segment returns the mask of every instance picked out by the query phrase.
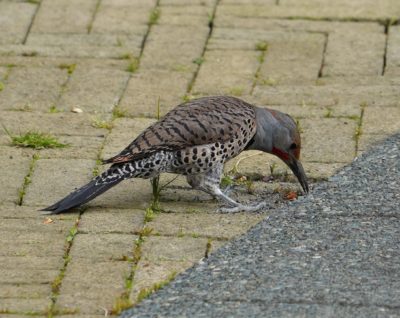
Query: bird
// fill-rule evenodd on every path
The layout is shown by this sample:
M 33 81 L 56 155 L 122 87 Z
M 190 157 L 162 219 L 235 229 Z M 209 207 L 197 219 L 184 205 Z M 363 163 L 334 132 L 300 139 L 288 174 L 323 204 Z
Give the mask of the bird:
M 265 207 L 265 202 L 245 205 L 234 200 L 221 190 L 220 183 L 223 173 L 224 163 L 246 150 L 257 150 L 277 156 L 289 167 L 297 178 L 304 192 L 309 193 L 307 177 L 300 161 L 301 140 L 299 131 L 295 121 L 288 114 L 268 108 L 256 106 L 236 97 L 228 96 L 210 96 L 198 98 L 181 104 L 170 111 L 160 120 L 151 125 L 141 133 L 124 149 L 114 157 L 104 160 L 102 164 L 112 164 L 109 168 L 82 187 L 74 191 L 56 203 L 41 210 L 48 214 L 58 214 L 80 206 L 92 200 L 112 187 L 129 178 L 155 178 L 161 173 L 166 172 L 184 175 L 192 188 L 204 191 L 227 205 L 220 210 L 224 212 L 255 211 Z

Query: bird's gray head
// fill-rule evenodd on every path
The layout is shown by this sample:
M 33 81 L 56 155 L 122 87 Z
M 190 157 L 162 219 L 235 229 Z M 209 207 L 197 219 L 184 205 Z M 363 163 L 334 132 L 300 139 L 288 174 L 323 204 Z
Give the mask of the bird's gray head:
M 254 143 L 248 148 L 252 149 L 256 149 L 276 155 L 286 163 L 297 177 L 303 189 L 307 193 L 309 190 L 306 176 L 299 158 L 300 158 L 301 140 L 297 125 L 293 119 L 287 114 L 274 110 L 256 107 L 256 113 L 257 131 L 254 139 Z

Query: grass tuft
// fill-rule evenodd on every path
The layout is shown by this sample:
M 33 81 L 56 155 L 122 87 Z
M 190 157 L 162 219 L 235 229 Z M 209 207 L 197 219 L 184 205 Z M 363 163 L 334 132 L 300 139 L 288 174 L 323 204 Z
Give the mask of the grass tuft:
M 268 47 L 268 43 L 265 41 L 261 41 L 256 44 L 256 49 L 257 51 L 261 51 L 263 52 L 267 51 Z
M 36 149 L 53 148 L 63 148 L 69 145 L 60 143 L 57 138 L 48 134 L 40 133 L 42 132 L 31 131 L 21 135 L 13 135 L 4 127 L 3 127 L 5 131 L 11 139 L 11 145 L 19 147 L 24 147 Z
M 92 122 L 92 127 L 103 129 L 111 130 L 113 126 L 113 123 L 110 121 L 108 121 L 100 119 L 94 119 Z
M 76 65 L 77 64 L 60 64 L 59 67 L 60 69 L 67 70 L 67 73 L 70 75 L 75 71 Z

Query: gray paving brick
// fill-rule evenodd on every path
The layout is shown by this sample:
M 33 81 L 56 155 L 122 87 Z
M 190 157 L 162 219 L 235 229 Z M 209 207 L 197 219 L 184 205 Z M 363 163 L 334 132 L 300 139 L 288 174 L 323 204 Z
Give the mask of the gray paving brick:
M 19 55 L 23 57 L 29 56 L 33 56 L 36 58 L 40 57 L 55 58 L 67 58 L 100 59 L 104 58 L 113 59 L 120 59 L 128 54 L 138 54 L 139 48 L 135 46 L 131 47 L 103 47 L 83 45 L 68 46 L 53 46 L 31 45 L 27 46 L 23 45 L 8 45 L 4 46 L 0 46 L 0 56 L 17 56 Z M 118 61 L 114 61 L 113 63 L 118 63 Z
M 3 181 L 0 186 L 0 201 L 17 202 L 19 198 L 19 190 L 23 185 L 25 176 L 28 174 L 30 165 L 32 159 L 26 156 L 22 157 L 19 151 L 13 149 L 9 149 L 3 152 L 0 147 L 0 159 L 2 163 L 0 166 L 0 174 Z
M 210 6 L 214 5 L 216 1 L 214 0 L 163 0 L 160 4 L 162 5 L 160 6 L 165 6 L 182 5 L 186 5 L 193 6 L 191 5 L 198 6 L 196 5 L 205 6 Z
M 1 1 L 0 6 L 0 18 L 2 26 L 0 30 L 0 45 L 9 44 L 13 44 L 22 43 L 25 37 L 32 19 L 36 10 L 36 5 L 30 4 L 31 3 Z
M 75 260 L 79 260 L 79 262 L 85 262 L 90 263 L 113 260 L 119 260 L 131 256 L 134 248 L 134 243 L 138 236 L 126 234 L 102 233 L 90 234 L 78 234 L 74 239 L 72 248 L 69 255 Z
M 210 212 L 209 214 L 197 213 L 162 213 L 157 215 L 153 221 L 147 223 L 146 225 L 153 229 L 153 234 L 158 233 L 162 235 L 168 235 L 207 236 L 225 239 L 230 239 L 245 232 L 251 227 L 266 217 L 262 214 L 255 214 L 243 213 L 227 215 Z
M 135 56 L 139 56 L 143 36 L 132 34 L 123 35 L 107 34 L 42 34 L 32 33 L 27 40 L 27 46 L 38 47 L 38 54 L 42 55 L 49 51 L 52 56 L 64 53 L 64 56 L 90 57 L 92 58 L 96 56 L 103 58 L 106 57 L 113 57 L 117 58 L 122 56 L 125 54 L 131 54 Z M 41 46 L 45 47 L 49 46 L 54 47 L 51 51 L 47 48 L 40 48 Z
M 43 257 L 37 256 L 10 256 L 2 257 L 0 261 L 0 268 L 4 269 L 29 270 L 33 269 L 48 270 L 46 269 L 52 270 L 61 268 L 64 262 L 64 259 L 54 256 L 44 256 Z
M 152 190 L 150 182 L 148 179 L 142 179 L 136 178 L 123 181 L 123 182 L 112 188 L 88 204 L 92 208 L 96 207 L 102 209 L 107 208 L 130 209 L 146 209 L 149 205 L 152 199 Z M 92 210 L 88 210 L 89 213 Z
M 152 8 L 156 5 L 157 1 L 155 0 L 138 0 L 134 1 L 128 0 L 103 0 L 101 4 L 108 6 L 124 8 L 126 7 L 141 8 Z
M 368 37 L 360 37 L 360 33 L 349 30 L 345 32 L 335 33 L 329 35 L 325 58 L 325 62 L 322 72 L 322 76 L 336 76 L 357 75 L 361 76 L 366 75 L 381 75 L 382 72 L 383 58 L 385 47 L 385 36 L 383 31 L 383 27 L 381 27 L 381 33 L 368 33 Z
M 68 309 L 72 310 L 78 308 L 80 314 L 104 314 L 105 310 L 110 310 L 114 304 L 114 300 L 124 292 L 124 281 L 128 274 L 130 269 L 130 265 L 127 261 L 113 262 L 103 262 L 91 263 L 76 261 L 74 258 L 70 263 L 67 268 L 66 274 L 61 287 L 60 294 L 57 301 L 56 308 L 63 309 Z M 85 275 L 81 274 L 85 271 Z
M 206 249 L 207 239 L 205 238 L 176 237 L 163 236 L 150 236 L 152 237 L 147 237 L 141 247 L 142 255 L 142 260 L 169 261 L 186 261 L 197 262 L 203 257 Z
M 186 69 L 189 71 L 194 71 L 197 67 L 193 62 L 193 60 L 201 56 L 203 51 L 206 40 L 210 29 L 206 26 L 184 26 L 162 25 L 156 25 L 152 27 L 141 61 L 141 68 L 151 68 L 172 70 L 176 70 L 181 68 Z
M 136 302 L 140 291 L 147 289 L 151 289 L 155 284 L 167 281 L 171 278 L 172 275 L 179 273 L 185 270 L 193 265 L 193 263 L 189 261 L 185 261 L 181 262 L 177 261 L 161 261 L 157 260 L 155 261 L 141 260 L 136 268 L 133 282 L 133 286 L 130 297 L 133 302 Z
M 157 118 L 157 105 L 159 99 L 160 101 L 160 115 L 162 116 L 177 105 L 183 102 L 182 97 L 186 94 L 187 88 L 193 75 L 187 72 L 160 70 L 153 70 L 149 71 L 145 70 L 133 75 L 129 82 L 123 98 L 120 105 L 122 109 L 126 110 L 127 114 L 132 116 Z
M 360 137 L 358 144 L 358 148 L 359 152 L 357 155 L 359 155 L 363 152 L 368 150 L 379 143 L 384 141 L 387 137 L 386 135 L 368 134 L 364 132 L 363 132 Z
M 388 75 L 395 75 L 395 76 L 400 74 L 400 49 L 399 51 L 400 45 L 400 26 L 391 26 L 389 30 L 388 41 L 387 54 L 385 74 Z
M 378 3 L 372 0 L 364 1 L 355 1 L 349 2 L 344 0 L 332 2 L 328 6 L 325 1 L 317 0 L 305 0 L 301 1 L 291 0 L 280 1 L 280 6 L 273 4 L 246 3 L 244 4 L 221 4 L 219 7 L 219 14 L 224 15 L 230 15 L 242 17 L 283 18 L 298 18 L 321 19 L 371 19 L 375 20 L 384 19 L 390 19 L 393 15 L 393 8 L 398 8 L 398 3 L 393 0 L 388 0 Z
M 268 47 L 263 65 L 262 63 L 257 82 L 261 85 L 294 84 L 301 85 L 305 83 L 314 83 L 318 76 L 319 71 L 321 67 L 325 37 L 323 34 L 297 33 L 295 34 L 281 33 L 269 41 L 267 39 Z
M 96 0 L 80 1 L 82 0 L 59 0 L 55 1 L 51 0 L 42 0 L 39 10 L 35 18 L 31 31 L 34 33 L 87 33 L 97 2 Z
M 226 94 L 239 96 L 250 93 L 253 84 L 255 75 L 259 64 L 258 57 L 260 52 L 239 50 L 231 51 L 229 55 L 224 51 L 212 50 L 214 51 L 207 51 L 205 55 L 205 60 L 200 69 L 192 91 L 195 94 Z
M 76 159 L 69 160 L 65 159 L 44 159 L 42 160 L 38 160 L 32 178 L 32 182 L 28 187 L 24 200 L 24 205 L 29 205 L 45 207 L 59 200 L 66 195 L 89 180 L 92 175 L 92 171 L 94 167 L 94 160 Z
M 3 80 L 5 80 L 6 74 L 8 74 L 9 70 L 7 67 L 0 67 L 0 81 Z M 2 89 L 4 89 L 4 84 L 2 81 Z
M 79 225 L 79 232 L 84 233 L 94 234 L 101 233 L 138 233 L 143 226 L 144 220 L 144 210 L 126 209 L 104 208 L 98 208 L 96 209 L 92 209 L 81 217 Z
M 0 282 L 10 284 L 22 284 L 26 282 L 42 284 L 49 283 L 55 279 L 59 272 L 59 269 L 49 270 L 50 269 L 40 270 L 32 269 L 28 270 L 20 269 L 22 270 L 8 269 L 0 269 Z
M 55 104 L 61 91 L 61 86 L 67 81 L 67 72 L 64 70 L 53 68 L 13 68 L 9 76 L 4 90 L 0 94 L 0 110 L 15 110 L 22 109 L 46 111 Z
M 281 105 L 299 106 L 304 107 L 305 112 L 314 108 L 313 112 L 319 113 L 313 106 L 330 108 L 332 116 L 349 116 L 358 115 L 360 105 L 381 106 L 394 106 L 398 104 L 398 93 L 395 86 L 382 85 L 362 86 L 336 85 L 323 85 L 321 86 L 280 86 L 270 87 L 272 86 L 256 87 L 252 96 L 258 100 L 258 104 L 267 105 L 273 107 Z M 295 111 L 294 116 L 301 115 L 301 108 L 293 108 L 290 109 Z
M 128 73 L 115 70 L 111 70 L 87 68 L 82 67 L 75 70 L 71 79 L 68 83 L 58 105 L 63 109 L 71 109 L 74 107 L 79 107 L 85 112 L 101 113 L 106 112 L 110 113 L 119 100 L 128 78 Z
M 13 203 L 1 201 L 0 204 L 0 214 L 1 218 L 8 219 L 14 219 L 14 226 L 20 224 L 23 226 L 24 222 L 28 219 L 38 219 L 37 224 L 42 223 L 46 220 L 47 216 L 43 215 L 38 211 L 36 207 L 22 206 L 17 205 Z M 72 222 L 71 226 L 76 219 L 79 214 L 71 212 L 67 214 L 61 215 L 52 215 L 51 218 L 55 222 L 63 224 L 64 221 L 68 221 Z M 45 227 L 39 230 L 41 231 L 47 227 Z M 67 229 L 70 226 L 66 225 Z M 51 225 L 55 225 L 52 222 Z M 18 224 L 18 219 L 20 220 Z M 31 223 L 27 223 L 31 225 Z
M 29 299 L 13 298 L 7 298 L 1 299 L 0 306 L 0 310 L 7 312 L 41 312 L 45 313 L 50 305 L 50 300 L 47 298 L 32 299 L 28 298 Z M 12 317 L 18 317 L 18 315 L 12 315 Z
M 0 233 L 1 238 L 5 245 L 0 251 L 2 256 L 15 256 L 26 257 L 37 256 L 41 257 L 48 256 L 56 256 L 61 258 L 64 254 L 65 243 L 65 239 L 67 235 L 67 232 L 63 233 L 48 232 L 44 235 L 39 233 L 26 234 L 20 232 L 26 232 L 26 228 L 15 233 L 2 230 Z M 3 221 L 4 225 L 10 222 L 6 222 Z M 22 262 L 25 258 L 21 258 Z
M 96 68 L 105 68 L 107 69 L 112 68 L 118 70 L 126 70 L 128 65 L 129 61 L 125 59 L 97 58 L 92 56 L 84 58 L 59 56 L 61 57 L 47 56 L 14 56 L 0 55 L 0 64 L 5 66 L 10 65 L 30 67 L 55 67 L 59 68 L 67 65 L 71 65 L 75 64 L 78 68 L 82 66 Z M 97 54 L 91 49 L 93 54 Z M 43 48 L 49 48 L 47 47 L 40 47 Z M 2 47 L 0 45 L 0 50 Z
M 355 141 L 354 137 L 357 125 L 356 120 L 327 118 L 316 121 L 311 119 L 304 119 L 299 122 L 304 131 L 302 136 L 302 157 L 304 161 L 327 163 L 350 163 L 353 159 L 355 155 Z M 324 142 L 322 143 L 317 141 L 324 135 Z
M 59 136 L 58 139 L 61 143 L 68 145 L 61 150 L 56 148 L 50 149 L 46 149 L 40 150 L 40 157 L 43 159 L 53 159 L 57 158 L 66 159 L 92 159 L 94 160 L 98 158 L 98 154 L 103 142 L 103 135 L 99 134 L 98 136 Z
M 213 6 L 209 5 L 185 5 L 185 6 L 174 4 L 167 5 L 162 2 L 160 8 L 160 17 L 158 23 L 161 25 L 172 25 L 195 26 L 207 26 L 213 11 Z
M 25 111 L 18 112 L 12 111 L 1 111 L 0 116 L 5 123 L 7 129 L 13 134 L 20 134 L 29 131 L 39 131 L 45 133 L 50 133 L 57 136 L 71 136 L 75 137 L 79 136 L 84 137 L 94 137 L 101 138 L 108 130 L 94 127 L 92 124 L 95 117 L 91 114 L 83 113 L 79 114 L 68 112 L 48 113 L 48 109 L 45 113 L 41 113 Z M 1 138 L 5 137 L 3 130 L 0 130 Z M 104 116 L 105 120 L 110 117 Z M 68 125 L 62 125 L 67 122 L 68 122 Z M 4 139 L 4 144 L 6 140 Z
M 120 5 L 118 6 L 110 5 L 110 2 L 103 2 L 100 6 L 95 18 L 91 32 L 93 33 L 124 34 L 138 34 L 144 36 L 148 29 L 147 25 L 152 7 Z
M 13 284 L 6 284 L 2 283 L 2 287 L 0 290 L 0 299 L 7 298 L 35 299 L 48 297 L 51 293 L 51 289 L 50 285 L 44 284 L 36 284 L 28 283 L 24 282 L 24 284 L 17 285 Z
M 367 134 L 386 135 L 390 135 L 395 133 L 400 130 L 400 123 L 399 119 L 400 113 L 400 107 L 384 107 L 380 108 L 376 107 L 365 107 L 364 114 L 362 132 Z

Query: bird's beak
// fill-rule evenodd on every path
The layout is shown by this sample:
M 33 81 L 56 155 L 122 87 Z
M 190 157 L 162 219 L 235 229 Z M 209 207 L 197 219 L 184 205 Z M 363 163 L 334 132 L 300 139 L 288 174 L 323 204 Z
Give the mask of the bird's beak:
M 290 156 L 289 160 L 287 161 L 286 162 L 294 174 L 297 178 L 303 189 L 305 193 L 309 193 L 309 189 L 306 175 L 302 165 L 300 161 L 295 158 L 294 156 Z

